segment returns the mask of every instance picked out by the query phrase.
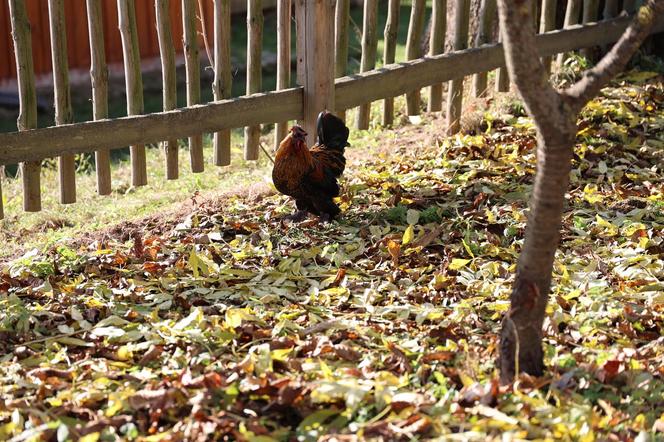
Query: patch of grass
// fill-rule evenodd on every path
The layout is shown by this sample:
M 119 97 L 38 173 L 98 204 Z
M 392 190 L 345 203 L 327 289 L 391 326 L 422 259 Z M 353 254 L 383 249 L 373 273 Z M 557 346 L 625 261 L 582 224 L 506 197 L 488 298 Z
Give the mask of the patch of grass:
M 53 162 L 49 162 L 42 170 L 42 212 L 26 213 L 22 210 L 23 197 L 21 180 L 17 177 L 4 180 L 3 185 L 4 206 L 6 219 L 0 222 L 0 239 L 5 245 L 0 250 L 0 258 L 10 256 L 22 250 L 34 247 L 44 250 L 73 236 L 103 229 L 109 225 L 137 219 L 166 210 L 172 210 L 198 193 L 212 193 L 237 189 L 252 183 L 269 181 L 270 164 L 263 154 L 258 162 L 247 162 L 242 159 L 242 140 L 240 131 L 234 131 L 232 141 L 232 165 L 222 168 L 211 165 L 212 149 L 210 137 L 206 137 L 205 147 L 206 171 L 199 174 L 190 173 L 189 165 L 189 153 L 185 146 L 181 145 L 179 157 L 180 169 L 180 179 L 169 181 L 165 179 L 165 160 L 161 150 L 155 147 L 147 148 L 148 186 L 136 188 L 131 186 L 131 168 L 128 161 L 122 160 L 112 163 L 112 195 L 99 197 L 96 193 L 95 173 L 82 173 L 77 175 L 77 204 L 63 205 L 59 204 L 58 175 Z M 272 138 L 267 136 L 263 138 L 263 145 L 272 146 Z M 78 161 L 85 167 L 90 164 L 86 161 Z

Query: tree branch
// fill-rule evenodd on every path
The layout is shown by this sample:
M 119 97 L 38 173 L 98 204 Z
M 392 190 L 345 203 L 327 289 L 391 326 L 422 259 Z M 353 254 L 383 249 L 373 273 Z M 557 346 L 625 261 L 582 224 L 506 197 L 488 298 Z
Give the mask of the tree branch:
M 664 0 L 648 0 L 646 4 L 639 9 L 631 23 L 620 39 L 595 67 L 585 72 L 581 79 L 561 93 L 564 97 L 574 112 L 578 112 L 617 74 L 622 71 L 632 56 L 640 46 L 656 22 L 661 19 L 664 14 Z
M 500 27 L 506 62 L 511 79 L 515 85 L 524 101 L 527 110 L 536 122 L 547 123 L 553 118 L 557 120 L 563 115 L 562 108 L 563 103 L 560 95 L 550 84 L 548 80 L 548 74 L 541 62 L 535 41 L 535 31 L 532 16 L 532 0 L 500 0 L 498 4 L 499 8 Z

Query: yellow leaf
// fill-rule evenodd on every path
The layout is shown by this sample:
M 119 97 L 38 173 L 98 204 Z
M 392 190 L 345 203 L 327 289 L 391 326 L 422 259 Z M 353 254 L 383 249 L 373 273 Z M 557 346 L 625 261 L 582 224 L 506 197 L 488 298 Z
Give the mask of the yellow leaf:
M 100 434 L 99 432 L 94 432 L 83 436 L 79 438 L 79 442 L 96 442 L 99 440 Z
M 462 259 L 456 258 L 451 261 L 451 262 L 448 268 L 452 270 L 458 270 L 464 267 L 469 263 L 472 261 L 469 259 Z
M 402 244 L 405 245 L 409 244 L 413 239 L 414 237 L 414 229 L 412 224 L 408 226 L 408 227 L 404 233 L 402 241 Z

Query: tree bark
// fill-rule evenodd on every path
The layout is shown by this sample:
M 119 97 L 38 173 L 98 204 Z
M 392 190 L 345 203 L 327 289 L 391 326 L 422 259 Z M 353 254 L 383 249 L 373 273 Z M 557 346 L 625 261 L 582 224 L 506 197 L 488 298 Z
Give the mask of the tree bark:
M 499 0 L 499 14 L 508 71 L 524 101 L 527 111 L 533 118 L 537 131 L 537 171 L 531 199 L 525 241 L 517 266 L 517 273 L 510 298 L 511 306 L 504 319 L 501 335 L 499 364 L 502 383 L 510 383 L 519 371 L 538 376 L 543 373 L 542 327 L 551 284 L 554 256 L 558 245 L 565 194 L 568 184 L 574 143 L 577 130 L 576 121 L 579 110 L 616 74 L 622 69 L 650 31 L 656 17 L 664 12 L 664 0 L 650 0 L 639 11 L 630 26 L 608 54 L 578 82 L 565 91 L 556 91 L 548 81 L 548 75 L 537 54 L 534 29 L 521 24 L 532 22 L 532 0 Z

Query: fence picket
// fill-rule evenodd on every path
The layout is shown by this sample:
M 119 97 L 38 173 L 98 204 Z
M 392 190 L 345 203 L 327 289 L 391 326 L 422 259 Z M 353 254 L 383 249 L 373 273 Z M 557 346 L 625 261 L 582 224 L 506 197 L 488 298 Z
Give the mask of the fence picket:
M 442 53 L 444 49 L 444 45 L 446 30 L 446 0 L 433 0 L 432 21 L 429 48 L 429 55 L 436 55 Z M 435 84 L 429 88 L 428 112 L 438 112 L 442 110 L 442 102 L 443 84 Z
M 583 0 L 583 6 L 582 23 L 584 24 L 597 21 L 598 17 L 599 9 L 599 0 Z M 587 48 L 583 48 L 580 52 L 583 56 L 591 60 L 594 59 L 595 54 L 594 47 Z
M 231 53 L 231 9 L 230 0 L 214 0 L 214 69 L 213 92 L 215 101 L 230 98 L 232 90 Z M 213 139 L 214 159 L 215 166 L 223 166 L 230 165 L 231 161 L 231 133 L 230 129 L 225 129 L 214 133 Z
M 377 24 L 378 4 L 377 0 L 365 0 L 363 18 L 362 47 L 362 51 L 360 71 L 365 72 L 375 69 L 377 48 Z M 364 130 L 369 128 L 371 108 L 371 102 L 359 106 L 356 124 L 357 129 Z
M 509 75 L 506 66 L 503 66 L 496 71 L 495 88 L 496 92 L 508 92 L 510 88 L 510 84 Z M 502 38 L 500 34 L 499 35 L 498 41 L 502 43 Z
M 493 27 L 492 25 L 496 15 L 496 0 L 482 0 L 480 11 L 480 25 L 477 34 L 475 45 L 478 47 L 491 41 Z M 487 94 L 488 72 L 480 72 L 482 73 L 475 74 L 473 78 L 472 93 L 474 97 L 481 97 Z
M 198 38 L 196 24 L 196 0 L 182 0 L 183 41 L 185 60 L 187 105 L 190 106 L 200 103 L 200 66 L 198 42 Z M 190 154 L 190 165 L 192 173 L 199 173 L 204 171 L 204 160 L 202 140 L 202 135 L 198 134 L 188 138 L 188 142 Z
M 278 19 L 277 28 L 278 37 L 277 58 L 277 90 L 287 89 L 290 85 L 291 57 L 290 45 L 291 41 L 290 37 L 291 31 L 291 0 L 279 0 L 277 6 L 277 15 Z M 288 134 L 288 121 L 276 123 L 275 130 L 274 148 L 277 149 L 281 141 Z
M 253 94 L 259 92 L 261 88 L 262 56 L 262 46 L 263 24 L 262 0 L 248 0 L 247 13 L 247 67 L 246 90 L 247 95 Z M 260 130 L 260 125 L 256 126 L 245 127 L 244 136 L 244 160 L 257 160 L 259 156 Z
M 143 92 L 140 57 L 138 43 L 135 8 L 134 0 L 117 0 L 119 27 L 122 42 L 127 100 L 127 112 L 129 116 L 142 114 L 144 109 Z M 131 145 L 130 149 L 131 165 L 131 177 L 133 186 L 142 186 L 147 184 L 147 177 L 146 154 L 144 145 Z
M 408 31 L 406 47 L 406 60 L 413 60 L 421 57 L 421 40 L 424 23 L 426 0 L 412 0 L 411 12 Z M 407 112 L 408 116 L 418 115 L 420 112 L 420 91 L 416 90 L 406 94 Z
M 347 72 L 349 35 L 348 31 L 350 7 L 350 0 L 337 0 L 335 12 L 335 77 L 341 77 L 345 76 Z M 345 120 L 346 113 L 345 109 L 336 109 L 336 113 L 341 119 Z
M 579 20 L 581 12 L 582 0 L 568 0 L 566 8 L 564 23 L 564 28 L 568 28 L 579 23 Z M 563 65 L 567 57 L 567 52 L 561 52 L 557 58 L 557 64 L 559 68 Z
M 463 95 L 463 84 L 464 78 L 461 77 L 450 81 L 448 92 L 447 109 L 447 133 L 451 135 L 457 133 L 460 129 L 460 118 L 462 113 Z M 455 27 L 454 50 L 462 50 L 467 48 L 468 40 L 470 6 L 470 0 L 455 0 Z
M 90 73 L 92 88 L 93 119 L 98 120 L 108 118 L 108 71 L 105 55 L 101 0 L 86 0 L 88 28 L 91 60 Z M 95 152 L 95 162 L 97 189 L 98 195 L 107 195 L 111 193 L 111 176 L 110 153 L 109 149 L 100 149 Z
M 51 51 L 54 88 L 55 120 L 56 125 L 69 124 L 73 122 L 73 116 L 69 80 L 69 72 L 67 56 L 66 25 L 65 21 L 64 0 L 48 0 L 49 22 L 51 45 Z M 70 204 L 76 202 L 76 189 L 75 176 L 76 168 L 74 155 L 69 154 L 59 157 L 58 163 L 60 194 L 60 204 Z
M 544 0 L 542 7 L 539 31 L 541 33 L 547 32 L 555 29 L 556 22 L 557 0 Z M 541 60 L 543 64 L 547 73 L 550 73 L 551 69 L 551 57 L 545 57 Z
M 177 106 L 177 84 L 175 60 L 175 52 L 172 31 L 172 27 L 170 15 L 170 0 L 155 0 L 155 12 L 157 33 L 160 52 L 160 57 L 162 72 L 162 83 L 163 111 L 174 110 Z M 171 139 L 162 142 L 162 148 L 164 152 L 166 161 L 165 167 L 166 177 L 167 180 L 173 180 L 179 178 L 179 164 L 178 139 Z
M 15 55 L 20 105 L 19 115 L 17 123 L 19 132 L 37 128 L 37 108 L 31 37 L 31 29 L 26 10 L 25 0 L 9 0 L 9 6 Z M 24 210 L 28 212 L 36 212 L 41 210 L 41 194 L 40 183 L 41 161 L 29 161 L 20 163 L 24 198 L 23 203 Z
M 400 0 L 389 0 L 388 11 L 388 15 L 384 32 L 384 64 L 387 65 L 394 63 L 395 59 L 398 31 L 399 20 L 401 3 Z M 394 98 L 390 97 L 384 99 L 383 104 L 383 111 L 382 126 L 392 126 L 394 117 Z

